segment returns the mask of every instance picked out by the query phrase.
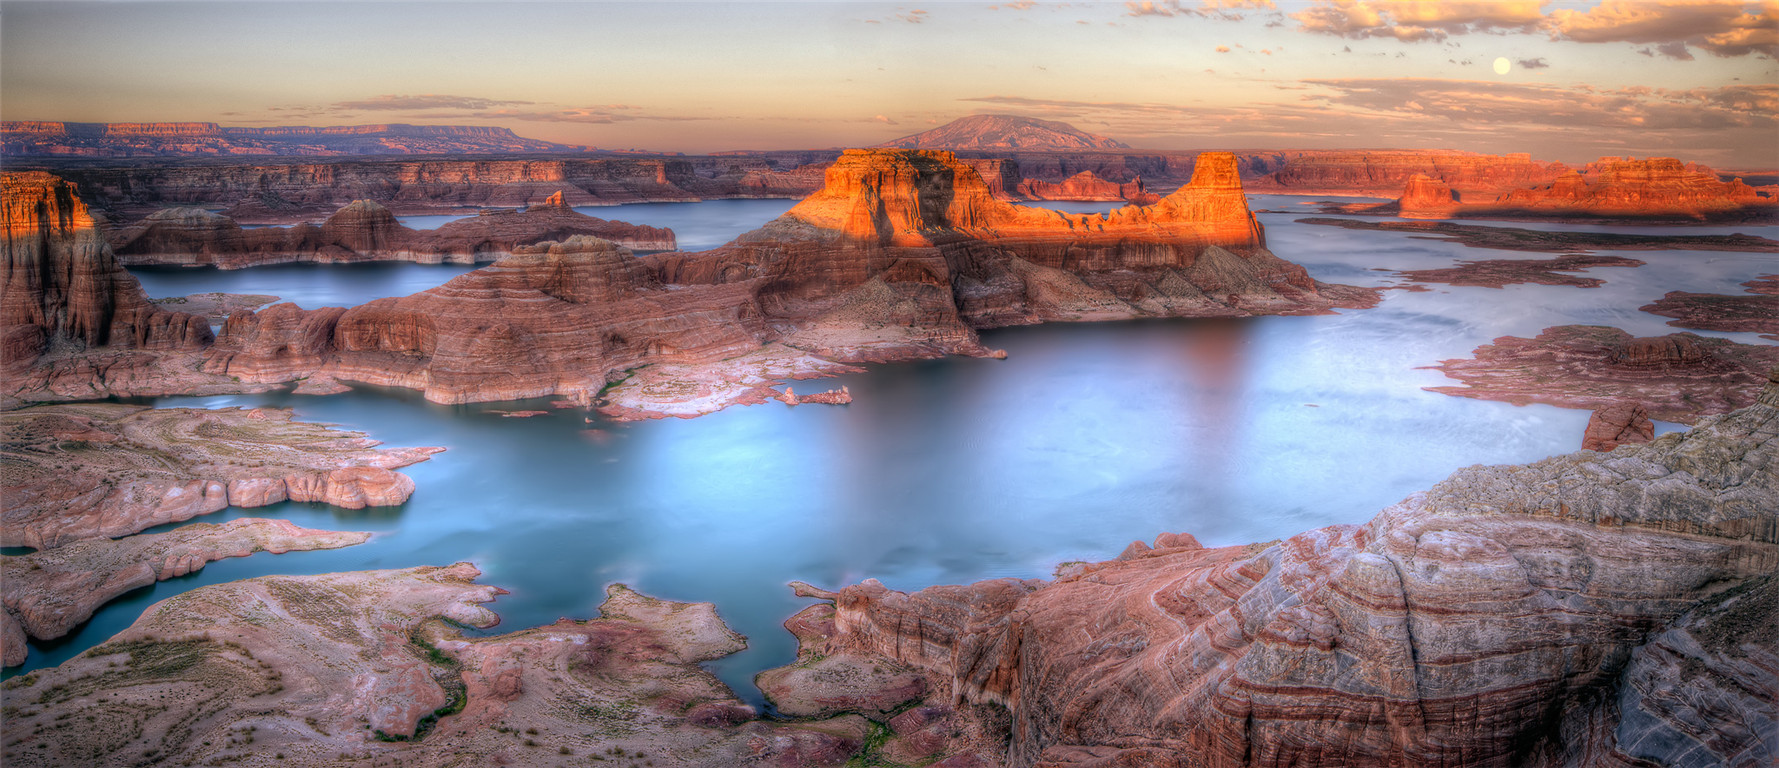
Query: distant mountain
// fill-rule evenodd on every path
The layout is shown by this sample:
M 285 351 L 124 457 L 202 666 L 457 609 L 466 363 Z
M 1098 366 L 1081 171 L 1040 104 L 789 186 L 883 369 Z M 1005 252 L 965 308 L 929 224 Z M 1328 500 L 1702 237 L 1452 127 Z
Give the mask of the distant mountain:
M 1129 149 L 1128 145 L 1109 138 L 1081 131 L 1066 123 L 1009 115 L 972 115 L 954 121 L 943 126 L 878 145 L 885 148 L 1054 150 Z
M 579 151 L 586 148 L 524 138 L 505 128 L 478 126 L 423 126 L 400 124 L 316 127 L 300 126 L 264 127 L 227 127 L 207 122 L 149 123 L 82 123 L 39 121 L 0 121 L 0 133 L 5 134 L 0 156 L 90 156 L 94 157 L 260 155 L 378 155 Z

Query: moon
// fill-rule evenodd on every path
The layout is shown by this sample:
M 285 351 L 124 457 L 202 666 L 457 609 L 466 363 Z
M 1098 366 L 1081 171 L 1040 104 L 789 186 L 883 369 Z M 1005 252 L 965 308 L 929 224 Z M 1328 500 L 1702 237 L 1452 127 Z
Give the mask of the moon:
M 1493 68 L 1496 74 L 1503 75 L 1507 74 L 1511 67 L 1511 62 L 1506 57 L 1499 57 L 1493 63 Z

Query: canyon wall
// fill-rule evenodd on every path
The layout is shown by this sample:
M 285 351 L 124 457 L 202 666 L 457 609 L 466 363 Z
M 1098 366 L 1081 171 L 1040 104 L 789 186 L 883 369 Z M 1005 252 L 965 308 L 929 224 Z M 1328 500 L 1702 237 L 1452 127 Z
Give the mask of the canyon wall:
M 522 210 L 493 209 L 428 230 L 415 230 L 401 225 L 387 208 L 371 200 L 358 200 L 340 209 L 320 225 L 305 223 L 286 228 L 268 227 L 244 229 L 228 217 L 197 208 L 164 209 L 131 226 L 111 231 L 110 241 L 120 261 L 127 265 L 212 265 L 227 269 L 292 262 L 336 263 L 379 260 L 401 260 L 428 263 L 484 263 L 509 255 L 514 247 L 564 239 L 580 235 L 599 237 L 635 250 L 675 250 L 676 240 L 671 230 L 585 216 L 569 207 L 560 193 Z
M 135 279 L 118 264 L 73 186 L 47 173 L 6 173 L 0 176 L 0 216 L 4 216 L 4 259 L 0 261 L 0 283 L 5 289 L 0 302 L 0 348 L 8 377 L 16 380 L 46 356 L 64 356 L 101 348 L 155 352 L 195 351 L 205 348 L 213 338 L 205 318 L 166 310 L 150 302 Z
M 1671 158 L 1620 158 L 1608 157 L 1540 183 L 1518 186 L 1492 194 L 1459 195 L 1448 183 L 1419 174 L 1407 180 L 1398 201 L 1365 212 L 1400 215 L 1409 218 L 1573 218 L 1773 221 L 1779 218 L 1779 189 L 1750 187 L 1738 177 L 1726 181 L 1712 168 Z

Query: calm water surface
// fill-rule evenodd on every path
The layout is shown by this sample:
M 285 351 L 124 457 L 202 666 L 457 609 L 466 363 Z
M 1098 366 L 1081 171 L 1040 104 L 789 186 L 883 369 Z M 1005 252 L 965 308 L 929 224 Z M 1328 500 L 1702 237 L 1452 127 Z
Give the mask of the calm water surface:
M 1607 285 L 1596 289 L 1544 286 L 1390 291 L 1379 308 L 1327 316 L 1052 325 L 984 332 L 984 343 L 1009 351 L 1008 360 L 951 359 L 892 365 L 798 389 L 849 385 L 856 399 L 849 407 L 762 405 L 686 420 L 613 425 L 571 409 L 529 419 L 502 418 L 496 409 L 548 408 L 545 400 L 441 407 L 406 391 L 368 388 L 329 398 L 282 394 L 153 400 L 157 406 L 287 406 L 305 418 L 367 431 L 390 445 L 440 445 L 449 450 L 408 470 L 420 488 L 402 508 L 355 512 L 295 502 L 198 518 L 279 517 L 310 527 L 378 531 L 370 543 L 340 550 L 235 559 L 130 593 L 62 642 L 35 645 L 28 669 L 60 662 L 129 625 L 150 603 L 197 586 L 270 573 L 312 573 L 472 561 L 486 572 L 483 581 L 512 590 L 495 604 L 504 631 L 595 613 L 606 585 L 620 581 L 662 598 L 714 601 L 725 620 L 750 638 L 750 650 L 711 665 L 742 697 L 760 702 L 751 675 L 791 660 L 795 645 L 779 623 L 806 604 L 783 586 L 793 578 L 832 588 L 874 576 L 897 590 L 999 577 L 1045 578 L 1060 561 L 1109 559 L 1131 541 L 1166 531 L 1189 531 L 1211 546 L 1270 540 L 1324 525 L 1365 522 L 1381 509 L 1469 464 L 1529 461 L 1576 449 L 1588 413 L 1545 406 L 1520 407 L 1427 393 L 1420 388 L 1451 383 L 1425 366 L 1508 334 L 1527 336 L 1561 323 L 1609 323 L 1643 336 L 1674 330 L 1636 308 L 1671 290 L 1724 292 L 1779 265 L 1773 254 L 1635 252 L 1648 267 L 1594 269 Z M 1545 258 L 1549 255 L 1489 251 L 1388 233 L 1294 224 L 1300 214 L 1262 214 L 1272 249 L 1328 281 L 1380 286 L 1397 282 L 1387 270 L 1443 267 L 1458 258 Z M 263 290 L 264 270 L 151 272 L 156 296 L 220 290 L 290 294 L 290 275 L 320 294 L 330 284 L 347 296 L 401 294 L 409 281 L 457 274 L 447 267 L 360 265 L 296 269 Z M 707 205 L 732 216 L 729 204 L 787 200 L 684 204 L 672 215 L 691 220 Z M 1295 199 L 1259 197 L 1255 207 L 1286 208 Z M 1713 334 L 1761 344 L 1752 334 Z

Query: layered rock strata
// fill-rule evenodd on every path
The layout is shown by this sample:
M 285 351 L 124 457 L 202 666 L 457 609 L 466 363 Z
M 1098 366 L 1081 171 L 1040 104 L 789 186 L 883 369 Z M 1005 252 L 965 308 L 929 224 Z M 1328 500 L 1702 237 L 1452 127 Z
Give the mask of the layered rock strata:
M 168 310 L 149 301 L 137 281 L 118 265 L 73 186 L 47 173 L 0 173 L 0 225 L 4 225 L 4 259 L 0 261 L 0 360 L 11 392 L 54 381 L 62 368 L 81 368 L 94 377 L 126 379 L 154 366 L 162 357 L 203 350 L 213 340 L 208 321 L 199 316 Z M 83 381 L 88 377 L 77 370 L 72 377 Z
M 14 678 L 0 692 L 9 712 L 4 755 L 8 766 L 134 766 L 146 752 L 165 762 L 276 764 L 304 766 L 401 766 L 609 764 L 643 766 L 841 766 L 866 744 L 874 725 L 856 715 L 799 723 L 765 722 L 698 663 L 742 650 L 746 640 L 724 626 L 711 605 L 656 601 L 618 585 L 609 589 L 598 619 L 554 624 L 493 637 L 463 637 L 458 626 L 491 627 L 498 619 L 485 605 L 502 591 L 474 583 L 476 568 L 459 565 L 309 576 L 270 576 L 195 589 L 151 606 L 128 630 L 60 667 Z M 62 716 L 70 711 L 101 717 L 106 727 Z
M 1524 405 L 1534 403 L 1593 410 L 1622 401 L 1641 403 L 1653 419 L 1690 424 L 1707 415 L 1725 413 L 1754 402 L 1770 370 L 1779 365 L 1779 347 L 1744 344 L 1686 333 L 1639 339 L 1617 328 L 1573 325 L 1548 328 L 1532 339 L 1504 336 L 1475 350 L 1471 359 L 1444 360 L 1434 367 L 1465 386 L 1428 387 L 1431 392 Z
M 1779 341 L 1779 276 L 1764 276 L 1742 283 L 1748 293 L 1744 295 L 1703 294 L 1678 291 L 1669 292 L 1656 302 L 1640 307 L 1641 311 L 1672 318 L 1667 324 L 1678 327 L 1703 330 L 1758 333 L 1769 339 Z
M 1716 171 L 1698 164 L 1684 164 L 1675 158 L 1631 158 L 1607 157 L 1576 170 L 1569 170 L 1547 182 L 1508 190 L 1493 196 L 1467 196 L 1461 202 L 1444 183 L 1421 175 L 1408 180 L 1397 202 L 1375 208 L 1372 212 L 1424 218 L 1578 218 L 1772 221 L 1779 216 L 1779 194 L 1749 186 L 1738 177 L 1724 182 Z
M 293 262 L 340 263 L 397 260 L 425 263 L 486 263 L 510 254 L 515 247 L 585 235 L 602 238 L 636 250 L 674 250 L 676 246 L 672 230 L 605 220 L 575 212 L 559 192 L 542 203 L 520 210 L 493 210 L 447 223 L 433 230 L 415 230 L 401 225 L 387 208 L 371 200 L 354 201 L 318 225 L 304 223 L 288 228 L 264 227 L 245 230 L 228 217 L 192 207 L 163 210 L 112 235 L 110 241 L 120 262 L 129 265 L 207 265 L 228 269 Z
M 507 128 L 480 126 L 422 126 L 398 124 L 316 127 L 299 126 L 265 127 L 228 127 L 206 122 L 133 123 L 77 123 L 53 121 L 5 121 L 0 127 L 5 139 L 0 154 L 11 156 L 76 156 L 99 157 L 208 155 L 284 155 L 427 154 L 458 152 L 529 152 L 573 150 L 577 147 L 520 137 Z
M 1310 313 L 1375 303 L 1375 291 L 1323 284 L 1263 249 L 1263 231 L 1248 211 L 1230 159 L 1203 163 L 1197 180 L 1155 205 L 1089 217 L 1015 206 L 995 199 L 972 169 L 947 152 L 852 151 L 829 169 L 827 185 L 779 219 L 715 251 L 637 256 L 608 242 L 583 237 L 516 248 L 509 257 L 427 292 L 346 309 L 301 310 L 286 304 L 228 320 L 203 369 L 263 385 L 307 376 L 416 388 L 436 402 L 459 402 L 553 395 L 590 403 L 611 382 L 628 381 L 607 393 L 608 414 L 626 418 L 705 413 L 732 404 L 776 398 L 782 381 L 849 370 L 845 365 L 957 354 L 992 355 L 977 339 L 976 328 L 1053 320 Z
M 1570 274 L 1600 267 L 1641 267 L 1645 262 L 1624 257 L 1591 255 L 1565 255 L 1546 260 L 1509 259 L 1497 260 L 1461 261 L 1448 268 L 1425 270 L 1398 271 L 1397 276 L 1418 283 L 1439 283 L 1461 286 L 1500 288 L 1515 284 L 1533 284 L 1590 288 L 1602 286 L 1606 281 L 1599 278 Z
M 229 507 L 258 507 L 285 501 L 321 502 L 348 508 L 400 505 L 414 492 L 413 480 L 392 470 L 425 460 L 442 448 L 378 449 L 380 443 L 361 434 L 292 420 L 292 412 L 284 409 L 185 409 L 94 403 L 42 406 L 0 413 L 0 433 L 7 469 L 3 482 L 6 504 L 0 528 L 0 545 L 49 549 L 83 539 L 121 537 L 164 523 L 181 521 Z
M 0 616 L 0 640 L 4 640 L 4 665 L 13 667 L 24 662 L 27 651 L 24 637 L 48 641 L 62 636 L 91 617 L 98 607 L 133 589 L 201 570 L 208 562 L 266 552 L 278 554 L 292 551 L 330 549 L 362 543 L 370 538 L 368 533 L 323 531 L 300 528 L 286 521 L 247 518 L 216 525 L 196 523 L 166 533 L 131 536 L 121 539 L 87 539 L 27 555 L 0 557 L 0 603 L 4 603 L 4 616 Z
M 1773 760 L 1779 641 L 1765 628 L 1779 618 L 1779 386 L 1778 382 L 1742 411 L 1708 418 L 1692 430 L 1602 454 L 1587 450 L 1522 466 L 1472 467 L 1358 525 L 1332 526 L 1266 544 L 1205 549 L 1185 534 L 1134 543 L 1117 560 L 1067 567 L 1052 583 L 1003 579 L 901 594 L 871 580 L 833 593 L 802 587 L 802 594 L 829 599 L 787 623 L 817 646 L 825 669 L 888 660 L 926 673 L 939 701 L 997 705 L 1008 714 L 1006 766 L 1493 765 L 1760 765 Z M 854 712 L 881 705 L 864 694 L 880 681 L 855 690 Z
M 741 284 L 671 288 L 662 284 L 644 262 L 607 241 L 581 236 L 519 248 L 496 264 L 459 276 L 442 286 L 406 297 L 379 299 L 357 307 L 302 310 L 289 303 L 230 318 L 203 367 L 250 382 L 282 382 L 312 376 L 418 389 L 435 402 L 455 403 L 559 395 L 589 400 L 628 369 L 653 364 L 709 364 L 757 349 L 767 331 L 748 286 Z
M 1585 430 L 1581 447 L 1586 450 L 1609 452 L 1620 445 L 1649 443 L 1654 437 L 1654 426 L 1643 406 L 1628 402 L 1619 402 L 1598 409 L 1591 415 Z

